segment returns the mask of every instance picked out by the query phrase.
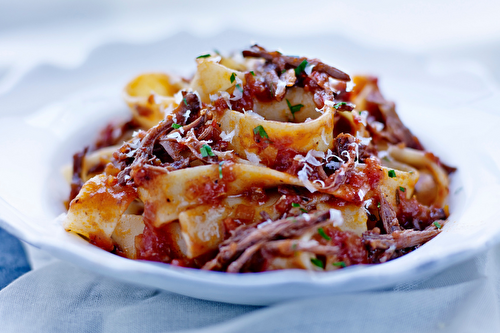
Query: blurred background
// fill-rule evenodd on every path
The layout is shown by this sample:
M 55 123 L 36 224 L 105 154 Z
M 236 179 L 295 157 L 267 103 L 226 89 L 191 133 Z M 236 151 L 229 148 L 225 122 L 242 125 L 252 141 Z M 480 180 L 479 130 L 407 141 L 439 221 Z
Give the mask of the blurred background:
M 459 59 L 473 59 L 483 64 L 496 78 L 500 80 L 500 18 L 500 0 L 440 0 L 404 1 L 387 0 L 375 1 L 366 0 L 346 1 L 270 1 L 256 0 L 249 2 L 228 1 L 80 0 L 0 0 L 0 93 L 5 92 L 27 72 L 36 66 L 43 63 L 66 67 L 75 67 L 82 63 L 97 46 L 112 42 L 143 43 L 157 41 L 182 31 L 198 36 L 210 36 L 226 31 L 241 31 L 253 34 L 281 37 L 298 37 L 324 35 L 339 35 L 360 44 L 380 48 L 390 48 L 442 57 L 451 57 Z

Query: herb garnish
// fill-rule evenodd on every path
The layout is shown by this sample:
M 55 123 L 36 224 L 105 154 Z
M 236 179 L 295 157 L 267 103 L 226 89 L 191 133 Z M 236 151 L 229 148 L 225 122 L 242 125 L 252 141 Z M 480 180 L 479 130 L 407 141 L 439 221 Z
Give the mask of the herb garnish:
M 241 84 L 236 84 L 236 88 L 241 92 L 243 92 L 243 88 L 242 88 Z
M 325 240 L 330 241 L 331 239 L 332 238 L 327 235 L 322 227 L 320 227 L 319 229 L 318 227 L 318 232 L 320 236 L 324 238 Z
M 223 179 L 222 166 L 224 163 L 224 161 L 221 161 L 218 166 L 219 172 L 219 178 L 222 179 Z
M 378 201 L 377 208 L 380 208 L 381 207 L 381 203 L 379 202 Z
M 299 104 L 295 105 L 292 106 L 288 99 L 286 99 L 287 104 L 294 119 L 296 119 L 295 118 L 294 114 L 299 111 L 300 111 L 303 106 L 304 108 L 304 105 L 303 104 Z
M 433 222 L 434 225 L 437 229 L 441 229 L 442 228 L 441 224 L 437 221 Z
M 261 138 L 269 139 L 269 137 L 262 125 L 259 125 L 253 129 L 254 136 L 255 135 L 259 134 Z
M 308 64 L 307 60 L 303 60 L 300 65 L 296 68 L 295 69 L 295 73 L 297 77 L 301 72 L 303 72 L 306 67 Z
M 185 105 L 188 106 L 188 104 L 186 99 L 184 96 L 183 100 Z
M 200 148 L 200 152 L 202 156 L 202 157 L 215 156 L 215 155 L 212 151 L 211 147 L 205 144 Z
M 399 189 L 403 192 L 405 192 L 406 189 L 405 188 L 400 186 Z
M 197 59 L 202 58 L 206 58 L 211 56 L 211 54 L 203 54 L 205 55 L 201 55 L 196 58 Z
M 253 76 L 257 75 L 253 72 L 255 71 L 250 71 L 251 75 Z
M 296 208 L 301 206 L 299 205 L 301 204 L 295 203 L 290 204 L 293 206 L 291 207 L 296 207 Z
M 236 77 L 236 73 L 233 72 L 230 77 L 230 81 L 232 84 L 235 80 L 237 76 Z
M 340 103 L 336 103 L 334 106 L 335 109 L 338 109 L 342 106 L 344 106 L 348 104 L 345 102 L 338 102 Z
M 182 125 L 174 123 L 173 122 L 172 126 L 174 129 L 178 129 L 182 127 Z
M 332 263 L 333 266 L 345 268 L 347 266 L 344 261 L 342 261 L 338 262 Z
M 322 269 L 324 269 L 324 265 L 322 261 L 316 258 L 312 258 L 310 259 L 312 263 L 313 264 L 318 267 Z
M 396 174 L 394 170 L 389 170 L 388 172 L 388 176 L 392 178 L 396 178 Z

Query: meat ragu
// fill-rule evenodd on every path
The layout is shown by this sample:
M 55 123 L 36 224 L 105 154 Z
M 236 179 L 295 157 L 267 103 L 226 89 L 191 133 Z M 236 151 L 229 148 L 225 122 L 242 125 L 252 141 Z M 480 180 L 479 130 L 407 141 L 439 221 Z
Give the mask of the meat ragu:
M 105 126 L 93 147 L 75 154 L 69 209 L 64 224 L 67 231 L 75 233 L 107 251 L 132 259 L 151 260 L 179 266 L 236 273 L 298 268 L 317 271 L 332 271 L 353 265 L 382 263 L 411 252 L 440 233 L 447 220 L 448 174 L 454 170 L 442 164 L 437 157 L 427 151 L 398 117 L 394 103 L 384 100 L 375 77 L 349 75 L 317 59 L 289 56 L 254 45 L 243 53 L 243 60 L 209 54 L 196 57 L 197 71 L 191 80 L 181 79 L 165 74 L 142 74 L 125 87 L 125 98 L 133 114 L 129 122 Z

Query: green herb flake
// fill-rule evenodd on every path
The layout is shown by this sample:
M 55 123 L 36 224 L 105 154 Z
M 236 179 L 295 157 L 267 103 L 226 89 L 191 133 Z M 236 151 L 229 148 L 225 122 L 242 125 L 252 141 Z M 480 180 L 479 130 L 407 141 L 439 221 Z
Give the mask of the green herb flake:
M 338 104 L 337 102 L 334 106 L 335 109 L 338 109 L 343 106 L 347 105 L 347 103 L 345 102 L 339 102 Z
M 320 236 L 324 238 L 325 240 L 330 241 L 331 239 L 332 238 L 327 235 L 322 227 L 321 227 L 317 229 Z
M 202 156 L 202 157 L 215 156 L 215 155 L 212 151 L 211 147 L 205 144 L 200 148 L 200 152 Z
M 297 68 L 295 68 L 295 72 L 296 76 L 300 75 L 304 70 L 308 64 L 307 60 L 303 60 Z
M 324 265 L 322 261 L 316 258 L 312 258 L 310 259 L 312 264 L 322 269 L 324 269 Z
M 219 172 L 219 178 L 222 179 L 223 179 L 222 166 L 224 163 L 224 161 L 221 161 L 218 166 Z
M 210 54 L 203 54 L 205 55 L 201 55 L 196 58 L 197 59 L 210 57 L 212 55 Z
M 303 104 L 299 104 L 295 105 L 292 106 L 289 100 L 287 98 L 286 100 L 287 104 L 294 119 L 296 119 L 295 118 L 294 114 L 299 111 L 300 111 L 303 106 L 304 108 L 304 105 Z
M 281 74 L 284 74 L 286 71 L 286 69 L 283 69 L 281 72 Z
M 400 188 L 399 186 L 400 191 L 405 192 L 406 189 L 405 188 L 400 186 Z
M 253 72 L 255 71 L 250 71 L 251 75 L 253 76 L 257 75 Z
M 241 85 L 240 84 L 236 84 L 236 88 L 241 92 L 243 92 L 243 89 Z
M 381 207 L 381 203 L 379 202 L 378 201 L 377 208 L 380 208 Z
M 235 80 L 237 76 L 236 77 L 236 73 L 233 72 L 230 77 L 230 81 L 232 84 Z
M 182 125 L 174 123 L 173 122 L 172 126 L 174 129 L 178 129 L 182 127 Z
M 344 261 L 342 261 L 338 262 L 332 263 L 333 266 L 344 268 L 347 266 Z
M 295 203 L 290 204 L 293 206 L 291 207 L 296 207 L 296 208 L 301 206 L 299 205 L 301 204 Z
M 186 106 L 188 106 L 188 104 L 186 99 L 184 96 L 183 101 Z
M 300 208 L 300 211 L 304 213 L 308 213 L 308 211 L 306 209 L 302 208 Z
M 390 159 L 386 156 L 385 155 L 382 159 L 387 162 L 390 162 Z
M 294 252 L 297 248 L 297 243 L 293 243 L 292 246 L 292 250 L 294 250 Z
M 414 171 L 411 171 L 408 173 L 413 175 L 414 173 Z
M 437 221 L 433 222 L 434 225 L 437 229 L 441 229 L 442 228 L 441 224 Z
M 216 55 L 221 55 L 219 51 L 216 49 L 214 49 L 214 53 L 218 54 Z
M 396 174 L 394 170 L 389 170 L 388 172 L 388 176 L 391 178 L 396 178 Z
M 253 129 L 254 136 L 255 135 L 260 135 L 260 137 L 267 139 L 269 139 L 269 137 L 262 125 L 259 125 Z

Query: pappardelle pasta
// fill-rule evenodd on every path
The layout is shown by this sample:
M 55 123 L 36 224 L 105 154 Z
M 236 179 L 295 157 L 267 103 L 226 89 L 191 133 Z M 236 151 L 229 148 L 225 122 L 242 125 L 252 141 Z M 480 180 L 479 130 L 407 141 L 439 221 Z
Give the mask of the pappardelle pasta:
M 254 45 L 239 57 L 225 57 L 218 54 L 206 54 L 196 58 L 197 69 L 191 80 L 160 73 L 143 74 L 130 81 L 123 92 L 131 111 L 131 120 L 123 123 L 112 123 L 103 129 L 95 144 L 74 155 L 71 180 L 70 204 L 64 223 L 65 228 L 107 251 L 132 259 L 152 260 L 180 266 L 228 272 L 255 272 L 294 268 L 318 271 L 332 271 L 353 265 L 383 263 L 414 250 L 440 233 L 449 213 L 447 203 L 449 174 L 454 171 L 425 149 L 397 115 L 394 104 L 382 96 L 375 77 L 349 75 L 316 59 L 289 56 Z

